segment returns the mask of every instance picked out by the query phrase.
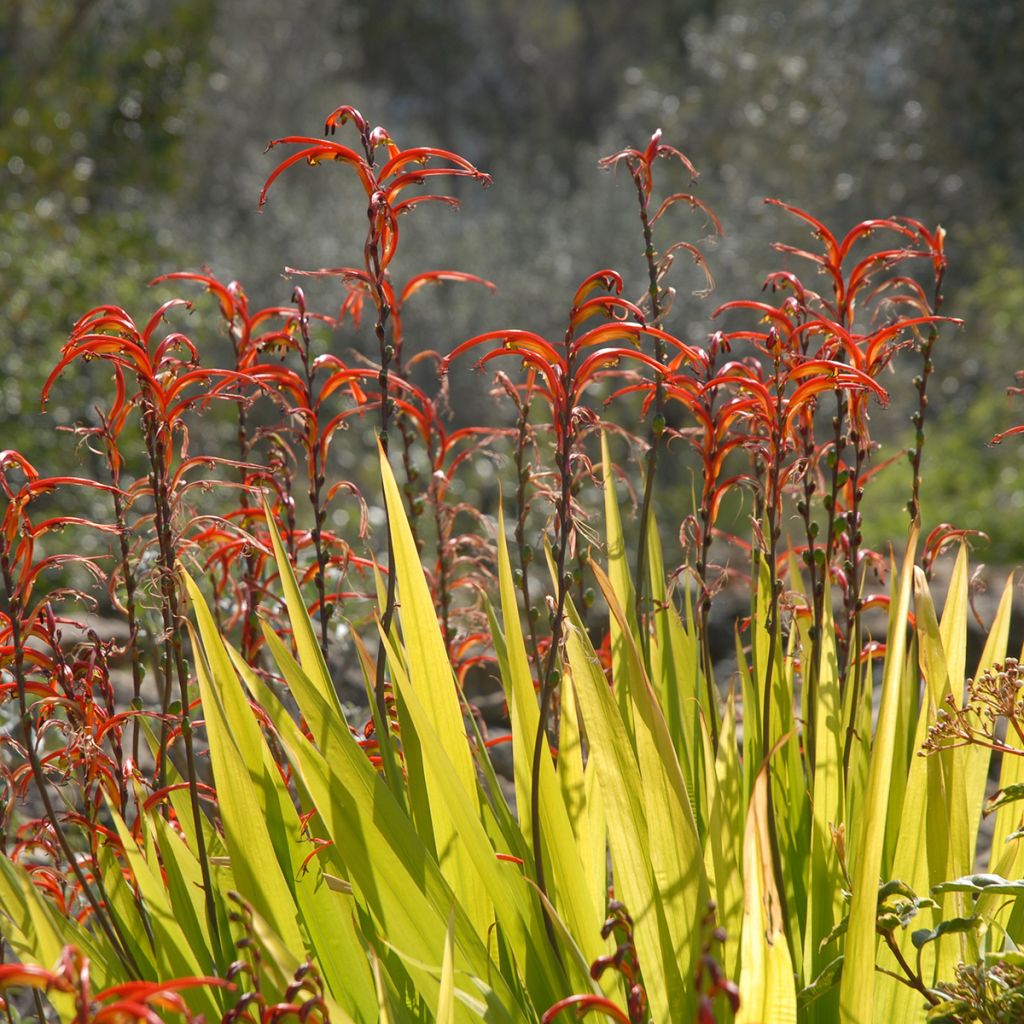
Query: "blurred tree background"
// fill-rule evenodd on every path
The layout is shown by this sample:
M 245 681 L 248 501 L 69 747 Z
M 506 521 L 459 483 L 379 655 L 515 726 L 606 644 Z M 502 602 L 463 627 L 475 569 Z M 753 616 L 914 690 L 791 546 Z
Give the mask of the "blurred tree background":
M 1024 558 L 1024 447 L 1014 441 L 990 450 L 988 437 L 1024 417 L 1004 395 L 1023 359 L 1016 342 L 1024 316 L 1024 135 L 1024 7 L 1010 0 L 806 0 L 772 3 L 761 0 L 385 0 L 6 0 L 0 6 L 0 425 L 4 447 L 22 447 L 47 473 L 77 468 L 74 446 L 51 428 L 85 416 L 92 403 L 84 374 L 63 383 L 45 419 L 38 415 L 37 391 L 73 321 L 97 303 L 119 303 L 144 320 L 162 297 L 145 286 L 158 273 L 208 265 L 224 280 L 240 278 L 254 306 L 287 303 L 294 283 L 280 277 L 284 266 L 311 268 L 359 262 L 366 220 L 351 177 L 330 166 L 281 181 L 261 215 L 255 198 L 274 161 L 262 153 L 268 139 L 290 133 L 319 134 L 324 114 L 342 102 L 355 105 L 404 144 L 428 143 L 459 151 L 496 178 L 488 193 L 466 190 L 461 215 L 430 209 L 404 223 L 397 279 L 434 267 L 471 270 L 500 285 L 493 297 L 472 289 L 433 289 L 405 322 L 410 345 L 443 349 L 479 330 L 510 325 L 561 334 L 569 300 L 580 278 L 606 264 L 623 271 L 631 295 L 640 291 L 644 270 L 633 188 L 626 177 L 597 171 L 597 159 L 626 145 L 642 146 L 657 126 L 702 169 L 698 194 L 721 216 L 727 236 L 707 254 L 719 288 L 707 299 L 689 294 L 703 284 L 692 267 L 676 265 L 679 296 L 669 327 L 684 338 L 701 341 L 718 302 L 757 295 L 765 274 L 779 263 L 770 240 L 804 243 L 807 232 L 761 198 L 771 195 L 809 209 L 840 232 L 867 216 L 905 214 L 947 228 L 950 260 L 944 311 L 967 320 L 965 331 L 942 331 L 924 469 L 926 527 L 945 520 L 991 533 L 990 560 Z M 881 474 L 866 512 L 877 541 L 904 533 L 909 468 L 900 462 Z M 877 419 L 896 444 L 909 442 L 910 381 L 892 379 L 894 413 Z M 207 302 L 187 328 L 212 363 L 225 354 L 224 336 Z M 313 307 L 336 313 L 340 295 L 331 283 L 304 282 Z M 485 387 L 467 388 L 459 410 L 483 416 Z M 366 323 L 333 344 L 371 346 Z M 678 236 L 696 239 L 701 223 L 683 220 Z M 333 457 L 352 461 L 352 451 L 336 444 Z

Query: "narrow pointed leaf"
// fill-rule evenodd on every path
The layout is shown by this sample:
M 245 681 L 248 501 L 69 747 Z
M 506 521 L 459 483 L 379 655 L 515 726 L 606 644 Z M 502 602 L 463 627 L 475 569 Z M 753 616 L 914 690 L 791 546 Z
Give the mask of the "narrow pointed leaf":
M 894 749 L 897 705 L 906 649 L 906 629 L 911 595 L 917 531 L 913 528 L 909 538 L 901 572 L 894 582 L 879 718 L 872 747 L 867 789 L 859 812 L 854 836 L 853 891 L 840 992 L 840 1013 L 843 1024 L 872 1024 L 874 1011 L 875 953 L 876 946 L 875 917 Z

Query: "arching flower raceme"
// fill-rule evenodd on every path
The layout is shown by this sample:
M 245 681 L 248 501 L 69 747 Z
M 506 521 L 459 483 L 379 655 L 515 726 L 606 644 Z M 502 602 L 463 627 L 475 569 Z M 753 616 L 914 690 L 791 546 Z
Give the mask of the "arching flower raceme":
M 424 203 L 437 202 L 457 208 L 459 204 L 456 198 L 445 195 L 425 193 L 402 198 L 407 189 L 427 183 L 436 178 L 466 177 L 488 186 L 493 179 L 458 154 L 434 147 L 418 147 L 402 150 L 394 143 L 384 128 L 370 129 L 365 119 L 351 106 L 340 107 L 329 116 L 325 124 L 325 134 L 333 134 L 337 127 L 351 121 L 359 133 L 363 150 L 362 156 L 351 148 L 331 140 L 305 136 L 287 136 L 270 141 L 268 149 L 282 145 L 299 146 L 299 150 L 282 161 L 269 175 L 260 193 L 259 206 L 264 207 L 270 189 L 279 176 L 290 167 L 303 162 L 313 166 L 325 161 L 342 162 L 353 169 L 367 196 L 371 230 L 366 249 L 375 248 L 379 251 L 379 269 L 383 270 L 390 264 L 398 245 L 399 232 L 397 217 Z M 387 160 L 378 165 L 375 151 L 385 149 Z M 430 166 L 431 160 L 440 162 L 440 166 Z

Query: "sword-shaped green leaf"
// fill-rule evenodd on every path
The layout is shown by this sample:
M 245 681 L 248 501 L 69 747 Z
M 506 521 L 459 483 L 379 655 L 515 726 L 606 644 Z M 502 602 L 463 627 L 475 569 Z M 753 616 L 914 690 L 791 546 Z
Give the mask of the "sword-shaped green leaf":
M 900 685 L 903 677 L 907 640 L 906 636 L 918 529 L 912 527 L 900 575 L 894 581 L 894 591 L 891 602 L 880 712 L 871 753 L 867 789 L 861 805 L 851 845 L 855 854 L 852 868 L 853 890 L 840 991 L 840 1013 L 843 1024 L 870 1024 L 874 1019 L 874 1002 L 877 898 L 890 789 Z

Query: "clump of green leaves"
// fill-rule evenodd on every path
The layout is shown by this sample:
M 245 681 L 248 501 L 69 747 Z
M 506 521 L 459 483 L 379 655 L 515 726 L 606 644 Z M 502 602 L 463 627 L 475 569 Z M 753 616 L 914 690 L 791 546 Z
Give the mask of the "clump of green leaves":
M 80 988 L 51 979 L 53 963 L 84 964 L 100 993 L 140 995 L 122 1019 L 152 1020 L 153 1003 L 212 1021 L 545 1021 L 591 1011 L 625 1022 L 917 1020 L 995 962 L 1009 964 L 1024 905 L 1024 846 L 1014 804 L 1024 793 L 1024 711 L 1018 663 L 1007 658 L 1013 589 L 1008 584 L 965 694 L 969 569 L 964 530 L 936 527 L 919 550 L 921 461 L 931 352 L 950 320 L 937 314 L 946 264 L 943 232 L 900 217 L 865 221 L 838 235 L 803 209 L 772 201 L 812 234 L 810 248 L 777 244 L 788 265 L 768 276 L 766 298 L 723 302 L 710 338 L 684 341 L 667 328 L 674 256 L 687 253 L 706 271 L 704 251 L 685 241 L 654 251 L 654 223 L 686 206 L 717 222 L 691 194 L 671 193 L 652 216 L 653 163 L 662 156 L 693 166 L 655 132 L 646 149 L 620 152 L 639 195 L 648 283 L 635 302 L 614 269 L 592 272 L 573 294 L 561 339 L 510 326 L 416 351 L 401 321 L 407 300 L 425 285 L 486 281 L 462 271 L 426 270 L 395 284 L 402 214 L 458 200 L 421 189 L 451 177 L 490 182 L 469 160 L 437 147 L 403 147 L 346 105 L 324 127 L 355 126 L 358 144 L 294 135 L 275 142 L 297 148 L 270 173 L 262 195 L 293 165 L 339 162 L 354 172 L 368 216 L 361 264 L 304 272 L 339 283 L 338 315 L 313 312 L 298 288 L 290 306 L 250 306 L 243 288 L 206 272 L 165 275 L 159 284 L 200 283 L 217 300 L 235 355 L 230 368 L 205 366 L 203 340 L 176 322 L 189 304 L 171 298 L 143 323 L 116 305 L 98 305 L 77 322 L 47 383 L 97 362 L 113 385 L 111 402 L 78 430 L 108 480 L 44 476 L 18 452 L 0 451 L 0 701 L 5 799 L 0 814 L 0 932 L 21 963 L 1 975 L 15 985 L 39 981 L 65 1017 Z M 901 560 L 883 558 L 864 544 L 864 492 L 878 463 L 869 414 L 891 398 L 881 373 L 910 348 L 925 358 L 916 393 L 910 530 Z M 711 617 L 722 580 L 740 570 L 713 564 L 724 539 L 745 553 L 749 615 L 735 625 L 737 672 L 725 681 L 711 651 Z M 515 423 L 451 424 L 448 377 L 469 350 L 513 408 Z M 656 474 L 688 447 L 702 472 L 692 510 L 663 510 L 681 538 L 668 563 L 655 520 Z M 91 591 L 43 590 L 48 570 L 81 570 L 129 620 L 124 641 L 102 638 L 74 616 Z M 235 407 L 238 457 L 191 450 L 213 400 Z M 494 516 L 464 494 L 468 467 L 514 464 L 515 486 L 494 494 Z M 340 472 L 362 425 L 375 438 L 381 498 Z M 50 498 L 87 486 L 112 505 L 113 524 L 52 512 Z M 498 737 L 466 694 L 483 676 L 509 714 Z M 939 618 L 926 569 L 952 543 L 960 544 Z M 58 550 L 63 530 L 112 540 L 114 560 Z M 362 325 L 373 335 L 375 358 L 333 350 Z M 722 508 L 742 507 L 752 527 L 742 538 L 723 536 Z M 987 872 L 975 873 L 984 811 L 996 815 Z M 490 754 L 500 743 L 512 746 L 511 777 L 503 788 Z M 105 1000 L 79 999 L 78 1021 L 109 1019 Z M 512 494 L 518 567 L 512 568 L 503 507 Z M 137 474 L 123 454 L 138 435 L 149 467 Z M 621 515 L 622 488 L 641 496 L 637 524 Z M 999 794 L 984 802 L 993 753 L 1001 755 Z M 363 686 L 362 711 L 342 706 L 342 687 Z M 885 637 L 870 635 L 869 607 L 885 607 Z M 626 446 L 644 453 L 642 475 L 622 456 Z M 820 275 L 814 291 L 788 262 Z M 868 590 L 890 568 L 889 595 Z

